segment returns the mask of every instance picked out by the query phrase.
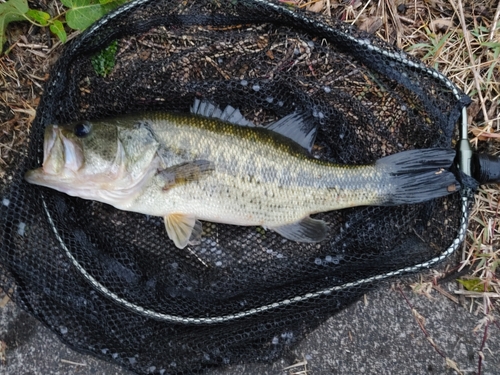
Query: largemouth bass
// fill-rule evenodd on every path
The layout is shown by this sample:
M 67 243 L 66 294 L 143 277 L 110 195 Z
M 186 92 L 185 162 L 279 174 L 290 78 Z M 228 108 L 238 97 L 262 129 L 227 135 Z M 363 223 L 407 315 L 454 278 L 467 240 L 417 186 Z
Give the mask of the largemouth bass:
M 319 242 L 327 236 L 327 224 L 323 221 L 310 218 L 311 214 L 361 205 L 389 205 L 412 204 L 447 195 L 459 188 L 454 174 L 448 170 L 456 156 L 452 149 L 427 149 L 406 151 L 383 158 L 370 165 L 337 165 L 311 157 L 309 152 L 314 140 L 316 127 L 303 114 L 293 113 L 267 127 L 255 127 L 243 118 L 238 110 L 230 107 L 223 111 L 209 103 L 197 101 L 191 114 L 171 113 L 145 113 L 93 122 L 83 121 L 66 126 L 50 125 L 45 131 L 43 167 L 27 172 L 25 177 L 28 182 L 52 188 L 70 195 L 106 203 L 123 210 L 164 217 L 167 233 L 177 247 L 182 248 L 198 240 L 202 232 L 200 220 L 246 226 L 264 226 L 291 240 L 301 242 Z

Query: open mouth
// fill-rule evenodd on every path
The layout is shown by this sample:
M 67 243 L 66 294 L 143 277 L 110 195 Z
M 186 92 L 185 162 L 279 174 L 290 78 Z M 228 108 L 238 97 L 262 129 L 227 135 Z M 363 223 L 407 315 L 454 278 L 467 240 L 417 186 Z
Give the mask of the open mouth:
M 66 137 L 57 125 L 49 125 L 45 131 L 44 144 L 44 149 L 43 172 L 49 175 L 59 175 L 64 172 L 76 172 L 83 166 L 83 155 L 80 147 L 71 140 Z

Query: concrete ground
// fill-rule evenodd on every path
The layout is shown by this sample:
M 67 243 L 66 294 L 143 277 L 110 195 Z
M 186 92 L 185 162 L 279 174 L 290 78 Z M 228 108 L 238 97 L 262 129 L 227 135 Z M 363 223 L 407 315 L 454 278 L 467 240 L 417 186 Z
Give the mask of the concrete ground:
M 484 316 L 475 314 L 436 291 L 431 292 L 431 298 L 413 293 L 407 285 L 418 278 L 413 276 L 402 281 L 394 280 L 367 294 L 364 298 L 327 321 L 296 347 L 292 356 L 272 364 L 245 364 L 207 372 L 208 375 L 260 375 L 378 374 L 478 374 L 479 352 L 485 329 L 474 330 Z M 0 339 L 7 344 L 5 364 L 0 364 L 0 374 L 89 375 L 93 374 L 124 375 L 130 372 L 112 364 L 72 351 L 59 342 L 56 336 L 10 302 L 0 310 Z M 488 336 L 482 352 L 481 375 L 500 375 L 500 326 L 492 323 L 488 329 Z M 441 353 L 456 363 L 456 369 L 451 368 L 432 345 L 419 326 L 411 308 L 395 285 L 402 282 L 402 290 L 415 310 L 420 315 L 426 331 Z M 453 291 L 457 286 L 452 282 L 441 286 L 444 290 Z M 295 364 L 294 368 L 285 368 Z

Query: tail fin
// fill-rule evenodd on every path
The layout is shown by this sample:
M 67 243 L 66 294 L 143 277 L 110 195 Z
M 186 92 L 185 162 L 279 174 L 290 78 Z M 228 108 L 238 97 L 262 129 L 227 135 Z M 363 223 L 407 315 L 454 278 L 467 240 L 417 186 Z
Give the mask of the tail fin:
M 452 164 L 456 154 L 454 150 L 448 149 L 427 149 L 411 150 L 384 157 L 376 162 L 377 169 L 380 168 L 384 175 L 389 176 L 389 180 L 390 190 L 384 200 L 383 205 L 389 205 L 412 204 L 422 202 L 451 194 L 459 189 L 459 184 L 454 174 L 449 169 Z

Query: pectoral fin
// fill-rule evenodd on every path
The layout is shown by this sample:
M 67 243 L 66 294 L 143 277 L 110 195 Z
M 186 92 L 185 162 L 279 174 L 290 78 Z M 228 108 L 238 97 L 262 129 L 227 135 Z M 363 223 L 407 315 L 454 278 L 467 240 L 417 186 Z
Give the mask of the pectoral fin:
M 179 248 L 185 248 L 190 243 L 192 243 L 200 239 L 202 231 L 202 225 L 200 221 L 196 219 L 194 215 L 176 214 L 171 214 L 164 217 L 165 226 L 169 237 L 175 244 Z
M 165 182 L 164 190 L 167 190 L 179 184 L 185 184 L 192 181 L 196 181 L 200 179 L 214 171 L 214 165 L 212 162 L 205 160 L 193 160 L 195 161 L 180 164 L 169 167 L 165 169 L 159 170 L 157 174 L 163 178 Z
M 307 217 L 295 223 L 282 226 L 270 228 L 278 233 L 284 237 L 290 240 L 298 242 L 304 242 L 313 243 L 322 241 L 326 237 L 327 231 L 327 226 L 325 222 L 321 220 L 317 220 Z

